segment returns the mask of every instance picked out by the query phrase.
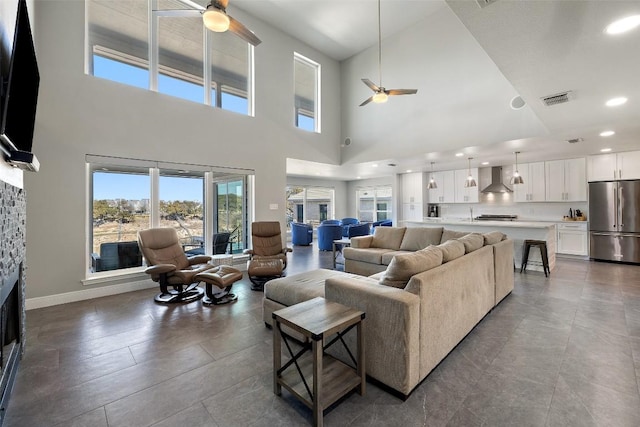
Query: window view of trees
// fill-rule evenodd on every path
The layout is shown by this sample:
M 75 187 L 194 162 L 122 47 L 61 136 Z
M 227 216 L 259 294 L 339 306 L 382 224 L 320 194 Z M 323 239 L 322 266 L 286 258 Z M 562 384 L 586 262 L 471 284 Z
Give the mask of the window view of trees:
M 220 182 L 216 184 L 217 198 L 217 233 L 221 233 L 226 232 L 231 233 L 231 247 L 233 253 L 241 252 L 244 248 L 244 220 L 243 220 L 245 212 L 244 205 L 244 189 L 243 180 L 235 180 L 226 182 Z
M 247 200 L 246 187 L 247 176 L 209 171 L 199 166 L 187 171 L 189 165 L 163 163 L 161 168 L 153 161 L 126 159 L 127 166 L 115 166 L 108 163 L 100 163 L 101 157 L 97 163 L 91 163 L 91 185 L 92 191 L 90 225 L 91 271 L 96 272 L 143 266 L 143 261 L 137 245 L 137 232 L 152 227 L 175 228 L 185 252 L 189 255 L 207 252 L 207 246 L 213 247 L 213 238 L 216 233 L 231 232 L 231 253 L 241 253 L 246 247 Z M 213 180 L 213 187 L 205 193 L 205 178 Z M 206 211 L 205 206 L 213 206 L 211 212 Z M 157 199 L 152 198 L 151 194 L 155 194 Z

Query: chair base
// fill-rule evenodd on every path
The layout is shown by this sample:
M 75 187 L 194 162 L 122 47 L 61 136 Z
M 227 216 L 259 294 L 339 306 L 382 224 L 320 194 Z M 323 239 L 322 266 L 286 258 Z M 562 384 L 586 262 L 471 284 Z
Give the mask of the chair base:
M 205 305 L 221 305 L 226 304 L 237 301 L 238 297 L 234 294 L 227 291 L 222 291 L 215 294 L 209 295 L 208 294 L 203 297 L 202 303 Z
M 159 303 L 167 304 L 172 303 L 187 303 L 195 301 L 204 297 L 205 291 L 196 284 L 193 284 L 183 291 L 171 290 L 165 293 L 166 292 L 161 292 L 154 297 L 154 300 Z
M 258 277 L 254 276 L 249 276 L 250 281 L 252 282 L 251 289 L 251 290 L 256 291 L 260 291 L 260 292 L 264 291 L 264 286 L 268 281 L 279 278 L 283 277 L 283 275 L 276 275 L 272 276 L 262 276 Z

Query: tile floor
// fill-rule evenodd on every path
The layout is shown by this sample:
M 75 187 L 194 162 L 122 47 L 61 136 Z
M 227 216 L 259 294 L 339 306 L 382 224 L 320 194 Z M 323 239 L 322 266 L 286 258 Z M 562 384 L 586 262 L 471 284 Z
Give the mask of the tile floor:
M 6 414 L 5 426 L 182 426 L 310 426 L 311 412 L 285 392 L 278 398 L 272 393 L 272 367 L 271 332 L 261 320 L 262 293 L 251 291 L 247 277 L 233 286 L 240 299 L 235 304 L 210 308 L 197 304 L 164 306 L 153 303 L 154 289 L 27 311 L 27 347 Z M 406 402 L 369 383 L 365 397 L 354 393 L 324 414 L 326 426 L 640 426 L 640 267 L 571 260 L 559 260 L 549 279 L 540 273 L 517 274 L 515 291 L 496 307 L 414 391 Z M 288 274 L 319 267 L 331 268 L 331 252 L 318 252 L 314 247 L 294 247 Z

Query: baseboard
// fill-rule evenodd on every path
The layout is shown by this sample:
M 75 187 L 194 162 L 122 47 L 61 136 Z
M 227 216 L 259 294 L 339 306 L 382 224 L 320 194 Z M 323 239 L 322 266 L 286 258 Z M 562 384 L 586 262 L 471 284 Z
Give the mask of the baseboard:
M 42 297 L 29 298 L 25 300 L 25 309 L 29 310 L 57 305 L 91 299 L 145 289 L 153 288 L 158 286 L 158 284 L 149 279 L 139 281 L 131 282 L 89 289 L 70 292 Z

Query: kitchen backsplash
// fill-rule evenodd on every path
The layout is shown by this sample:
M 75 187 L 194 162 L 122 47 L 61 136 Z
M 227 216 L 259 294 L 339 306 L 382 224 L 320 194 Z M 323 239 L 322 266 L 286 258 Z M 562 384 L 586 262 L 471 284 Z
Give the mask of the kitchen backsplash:
M 569 208 L 574 212 L 578 209 L 586 215 L 588 221 L 588 206 L 587 202 L 565 202 L 515 203 L 509 197 L 508 200 L 493 200 L 489 202 L 484 201 L 476 204 L 440 204 L 440 217 L 449 219 L 468 218 L 471 216 L 470 208 L 473 208 L 473 217 L 485 214 L 510 215 L 517 215 L 518 220 L 545 221 L 562 221 L 564 216 L 569 216 Z

